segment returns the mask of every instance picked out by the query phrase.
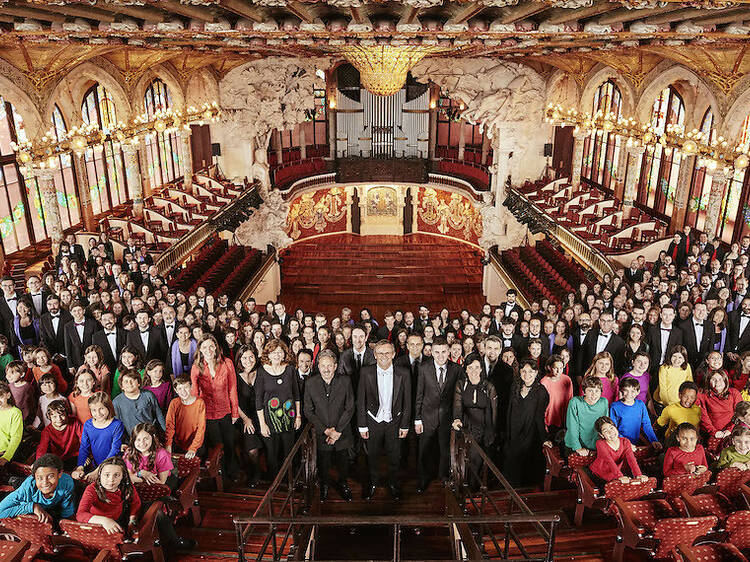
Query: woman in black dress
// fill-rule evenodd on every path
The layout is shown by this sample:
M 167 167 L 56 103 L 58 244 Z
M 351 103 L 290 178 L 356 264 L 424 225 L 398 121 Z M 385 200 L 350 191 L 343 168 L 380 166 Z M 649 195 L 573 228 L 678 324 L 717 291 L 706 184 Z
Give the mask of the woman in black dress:
M 649 347 L 646 341 L 646 333 L 643 326 L 638 324 L 634 324 L 628 329 L 628 333 L 624 335 L 626 340 L 624 355 L 626 368 L 626 372 L 632 368 L 634 358 L 637 353 L 649 353 Z
M 546 388 L 540 384 L 538 368 L 535 361 L 523 360 L 520 365 L 520 380 L 513 385 L 507 412 L 504 441 L 504 472 L 506 477 L 513 486 L 519 486 L 535 484 L 541 480 L 545 464 L 541 446 L 548 439 L 544 420 L 549 398 Z
M 267 462 L 270 480 L 274 479 L 282 463 L 294 445 L 295 433 L 301 426 L 300 395 L 296 377 L 296 370 L 289 351 L 285 343 L 279 340 L 270 340 L 265 344 L 260 360 L 261 365 L 258 369 L 255 383 L 256 401 L 256 408 L 261 435 L 263 436 L 267 454 Z
M 239 414 L 242 425 L 242 450 L 249 456 L 249 464 L 252 474 L 248 474 L 248 481 L 251 488 L 256 485 L 260 477 L 259 462 L 259 456 L 262 443 L 259 431 L 260 428 L 256 408 L 256 398 L 255 385 L 257 373 L 257 357 L 254 350 L 251 346 L 242 346 L 237 352 L 235 369 L 237 376 L 237 388 L 239 403 Z
M 458 431 L 464 428 L 482 448 L 489 451 L 495 440 L 495 432 L 497 413 L 498 398 L 494 385 L 488 380 L 482 378 L 482 365 L 478 355 L 469 356 L 469 362 L 464 366 L 467 376 L 458 380 L 455 389 L 453 411 L 454 416 L 453 429 Z M 481 467 L 481 457 L 476 448 L 471 448 L 469 458 L 474 473 L 478 474 Z

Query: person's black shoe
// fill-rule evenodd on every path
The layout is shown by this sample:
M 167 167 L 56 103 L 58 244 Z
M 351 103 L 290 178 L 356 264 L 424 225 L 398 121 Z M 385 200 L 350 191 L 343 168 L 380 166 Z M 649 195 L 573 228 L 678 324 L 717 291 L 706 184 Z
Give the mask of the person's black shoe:
M 174 542 L 171 546 L 177 550 L 190 550 L 194 549 L 197 545 L 197 543 L 194 539 L 182 537 L 178 536 Z
M 353 498 L 351 490 L 348 484 L 344 481 L 344 482 L 340 483 L 340 494 L 343 499 L 348 502 L 352 502 Z
M 328 484 L 321 484 L 320 487 L 320 502 L 322 503 L 326 501 L 328 496 L 329 491 L 329 487 Z
M 370 500 L 374 496 L 376 491 L 376 486 L 373 484 L 369 484 L 364 490 L 363 494 L 363 498 L 366 500 Z
M 396 485 L 392 484 L 388 486 L 391 497 L 395 501 L 400 501 L 401 497 L 400 489 L 396 486 Z

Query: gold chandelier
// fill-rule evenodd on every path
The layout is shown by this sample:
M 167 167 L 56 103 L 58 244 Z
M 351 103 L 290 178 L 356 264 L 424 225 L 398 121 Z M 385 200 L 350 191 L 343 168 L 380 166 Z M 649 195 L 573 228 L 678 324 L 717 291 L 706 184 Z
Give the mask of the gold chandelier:
M 138 115 L 129 122 L 120 122 L 112 124 L 105 129 L 92 124 L 72 128 L 58 136 L 53 128 L 39 139 L 11 145 L 22 168 L 22 173 L 26 166 L 37 166 L 41 168 L 53 168 L 58 164 L 58 156 L 72 152 L 81 154 L 90 148 L 100 147 L 107 141 L 112 141 L 116 150 L 123 145 L 137 146 L 142 139 L 147 139 L 157 133 L 173 133 L 181 129 L 189 130 L 191 123 L 201 123 L 219 120 L 220 110 L 216 102 L 202 104 L 200 108 L 189 106 L 185 112 L 173 110 L 157 111 L 152 117 L 146 114 Z
M 408 72 L 421 60 L 426 56 L 442 51 L 441 47 L 436 46 L 414 45 L 393 46 L 389 45 L 364 46 L 360 45 L 342 46 L 339 51 L 360 73 L 360 79 L 363 87 L 373 94 L 381 96 L 389 96 L 394 94 L 402 88 L 406 82 Z

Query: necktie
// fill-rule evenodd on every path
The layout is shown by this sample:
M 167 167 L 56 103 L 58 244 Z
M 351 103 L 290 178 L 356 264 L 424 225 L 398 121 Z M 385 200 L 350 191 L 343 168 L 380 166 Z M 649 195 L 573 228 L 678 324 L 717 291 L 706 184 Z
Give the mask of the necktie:
M 86 324 L 83 322 L 79 323 L 77 322 L 74 324 L 77 326 L 83 326 Z
M 361 359 L 361 354 L 357 353 L 356 356 L 356 367 L 357 371 L 359 371 L 361 367 L 362 364 Z
M 441 366 L 440 369 L 439 381 L 439 385 L 440 389 L 442 389 L 444 385 L 445 379 L 445 366 Z

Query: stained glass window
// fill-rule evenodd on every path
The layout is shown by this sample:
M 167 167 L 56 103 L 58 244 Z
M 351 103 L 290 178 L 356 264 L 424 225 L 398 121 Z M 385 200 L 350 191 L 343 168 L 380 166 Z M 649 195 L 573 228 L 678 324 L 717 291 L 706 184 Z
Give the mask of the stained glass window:
M 182 175 L 178 134 L 162 132 L 149 135 L 146 141 L 146 150 L 149 176 L 154 183 L 153 188 L 169 182 Z M 172 109 L 172 102 L 168 87 L 161 79 L 154 79 L 147 89 L 144 98 L 144 104 L 146 112 L 149 118 L 153 118 L 159 113 Z
M 606 131 L 597 130 L 592 132 L 590 136 L 584 140 L 584 154 L 582 166 L 581 177 L 601 187 L 612 189 L 614 185 L 621 148 L 621 140 L 615 135 Z M 611 113 L 617 118 L 621 117 L 622 99 L 621 93 L 613 81 L 607 80 L 596 90 L 594 97 L 592 111 L 594 113 L 600 112 L 605 115 Z

